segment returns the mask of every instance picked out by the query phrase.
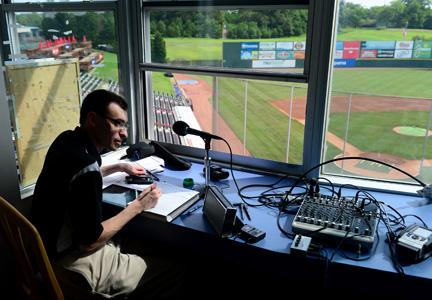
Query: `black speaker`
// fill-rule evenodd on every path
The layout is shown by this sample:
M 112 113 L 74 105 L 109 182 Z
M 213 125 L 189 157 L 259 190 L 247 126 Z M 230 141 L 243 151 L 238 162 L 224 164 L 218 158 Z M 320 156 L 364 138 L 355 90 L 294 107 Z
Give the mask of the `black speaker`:
M 204 202 L 203 213 L 206 218 L 209 222 L 213 228 L 220 237 L 228 237 L 233 233 L 235 224 L 236 216 L 236 209 L 215 186 L 207 186 Z
M 165 160 L 165 165 L 170 168 L 176 170 L 186 170 L 190 169 L 191 165 L 191 163 L 173 154 L 167 149 L 158 142 L 152 140 L 149 144 L 153 146 L 155 150 L 154 155 L 155 155 Z
M 217 181 L 225 179 L 229 177 L 229 172 L 224 170 L 219 166 L 215 165 L 210 165 L 210 180 L 215 181 Z M 205 173 L 205 168 L 203 168 L 203 173 Z
M 130 146 L 126 151 L 127 157 L 132 160 L 138 160 L 152 155 L 156 152 L 154 146 L 144 142 L 139 142 Z

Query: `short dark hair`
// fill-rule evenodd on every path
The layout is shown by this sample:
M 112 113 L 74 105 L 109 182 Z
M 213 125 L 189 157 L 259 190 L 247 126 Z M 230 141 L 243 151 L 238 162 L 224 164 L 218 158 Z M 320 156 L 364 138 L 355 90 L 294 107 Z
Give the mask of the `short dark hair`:
M 128 105 L 124 98 L 118 94 L 102 89 L 98 89 L 100 90 L 95 90 L 89 93 L 84 99 L 81 107 L 80 114 L 80 125 L 83 125 L 85 123 L 88 113 L 93 112 L 101 116 L 106 116 L 107 111 L 107 107 L 108 107 L 110 103 L 115 103 L 119 105 L 123 109 L 127 112 Z

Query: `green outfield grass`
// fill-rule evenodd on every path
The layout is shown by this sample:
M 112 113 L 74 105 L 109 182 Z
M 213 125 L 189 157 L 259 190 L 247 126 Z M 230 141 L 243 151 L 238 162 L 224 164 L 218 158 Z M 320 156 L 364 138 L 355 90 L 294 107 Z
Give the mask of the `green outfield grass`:
M 92 72 L 92 75 L 105 79 L 110 80 L 118 81 L 118 65 L 117 54 L 108 52 L 106 52 L 100 51 L 104 53 L 104 58 L 103 65 L 104 66 L 95 68 Z
M 175 92 L 173 86 L 169 77 L 164 77 L 164 73 L 158 72 L 152 72 L 152 86 L 153 90 L 170 94 L 175 94 Z
M 340 30 L 337 35 L 337 40 L 344 41 L 361 41 L 374 40 L 378 41 L 407 40 L 413 40 L 414 37 L 420 37 L 426 40 L 432 40 L 432 30 L 423 30 L 409 29 L 405 38 L 403 36 L 401 28 L 395 29 L 367 29 L 345 28 Z
M 358 68 L 346 69 L 341 68 L 334 69 L 332 90 L 335 94 L 342 93 L 357 93 L 375 95 L 395 96 L 419 98 L 432 98 L 432 77 L 431 70 L 423 69 L 373 68 L 364 69 Z
M 350 115 L 348 133 L 349 133 L 347 142 L 355 146 L 365 152 L 376 152 L 390 154 L 412 160 L 418 160 L 422 158 L 424 154 L 426 159 L 432 159 L 432 151 L 427 151 L 423 153 L 425 138 L 412 136 L 402 135 L 393 131 L 393 128 L 399 126 L 411 126 L 424 127 L 429 115 L 429 111 L 406 111 L 404 112 L 379 112 L 353 113 Z M 346 130 L 347 116 L 345 113 L 332 113 L 330 117 L 329 131 L 343 138 Z M 432 149 L 432 139 L 427 139 L 426 149 Z

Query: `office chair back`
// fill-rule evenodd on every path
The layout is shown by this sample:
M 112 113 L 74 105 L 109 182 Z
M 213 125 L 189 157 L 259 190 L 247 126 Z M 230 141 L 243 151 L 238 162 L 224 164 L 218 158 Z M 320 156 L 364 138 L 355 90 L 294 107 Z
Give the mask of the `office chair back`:
M 14 258 L 16 262 L 16 273 L 18 289 L 20 299 L 44 299 L 62 300 L 64 299 L 62 291 L 54 273 L 41 238 L 36 228 L 13 206 L 0 196 L 0 233 Z

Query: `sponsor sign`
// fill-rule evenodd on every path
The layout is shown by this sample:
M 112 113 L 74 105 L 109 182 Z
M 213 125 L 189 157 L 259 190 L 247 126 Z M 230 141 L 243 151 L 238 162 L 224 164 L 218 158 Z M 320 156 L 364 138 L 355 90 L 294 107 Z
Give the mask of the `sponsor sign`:
M 294 59 L 294 52 L 292 51 L 276 51 L 276 59 L 284 59 L 282 60 L 289 59 Z
M 297 59 L 305 59 L 305 52 L 303 51 L 294 51 L 294 58 Z
M 258 58 L 260 60 L 275 59 L 276 55 L 275 56 L 275 51 L 259 51 Z
M 343 57 L 343 50 L 336 50 L 334 56 L 335 59 L 342 59 Z
M 428 41 L 416 40 L 414 44 L 413 58 L 431 58 L 432 46 L 432 41 Z
M 401 49 L 412 50 L 413 48 L 413 46 L 414 42 L 412 41 L 396 41 L 396 45 L 395 48 L 397 49 Z
M 416 40 L 414 44 L 414 50 L 420 49 L 424 50 L 429 49 L 429 51 L 432 47 L 432 41 L 430 41 Z
M 344 42 L 342 41 L 337 41 L 336 44 L 336 50 L 343 50 L 344 46 Z
M 242 60 L 254 60 L 258 59 L 258 51 L 246 51 L 242 50 L 240 54 L 241 61 Z
M 248 49 L 249 50 L 258 50 L 259 48 L 259 44 L 256 42 L 245 42 L 241 43 L 241 49 L 244 50 Z
M 275 42 L 260 42 L 259 45 L 259 49 L 262 50 L 275 50 Z
M 377 56 L 377 50 L 366 50 L 362 49 L 360 53 L 360 58 L 376 58 Z
M 394 57 L 397 58 L 411 58 L 412 56 L 412 50 L 402 49 L 396 49 L 395 52 Z
M 251 60 L 252 58 L 252 51 L 249 51 L 241 50 L 240 57 L 241 60 Z
M 252 68 L 294 68 L 295 66 L 295 60 L 259 60 L 257 61 L 253 61 L 252 64 Z
M 394 50 L 388 50 L 378 49 L 377 52 L 377 58 L 394 58 Z
M 390 50 L 394 50 L 395 48 L 395 41 L 362 41 L 361 44 L 361 48 L 367 50 L 375 49 Z
M 294 50 L 305 50 L 306 46 L 306 42 L 294 42 Z
M 276 50 L 293 50 L 294 42 L 277 42 L 276 45 Z
M 359 50 L 360 48 L 360 41 L 345 41 L 343 44 L 343 50 Z
M 333 63 L 333 66 L 336 67 L 355 67 L 356 65 L 356 59 L 335 59 Z
M 346 59 L 355 59 L 359 57 L 359 54 L 360 50 L 358 49 L 354 50 L 343 50 L 343 58 Z

